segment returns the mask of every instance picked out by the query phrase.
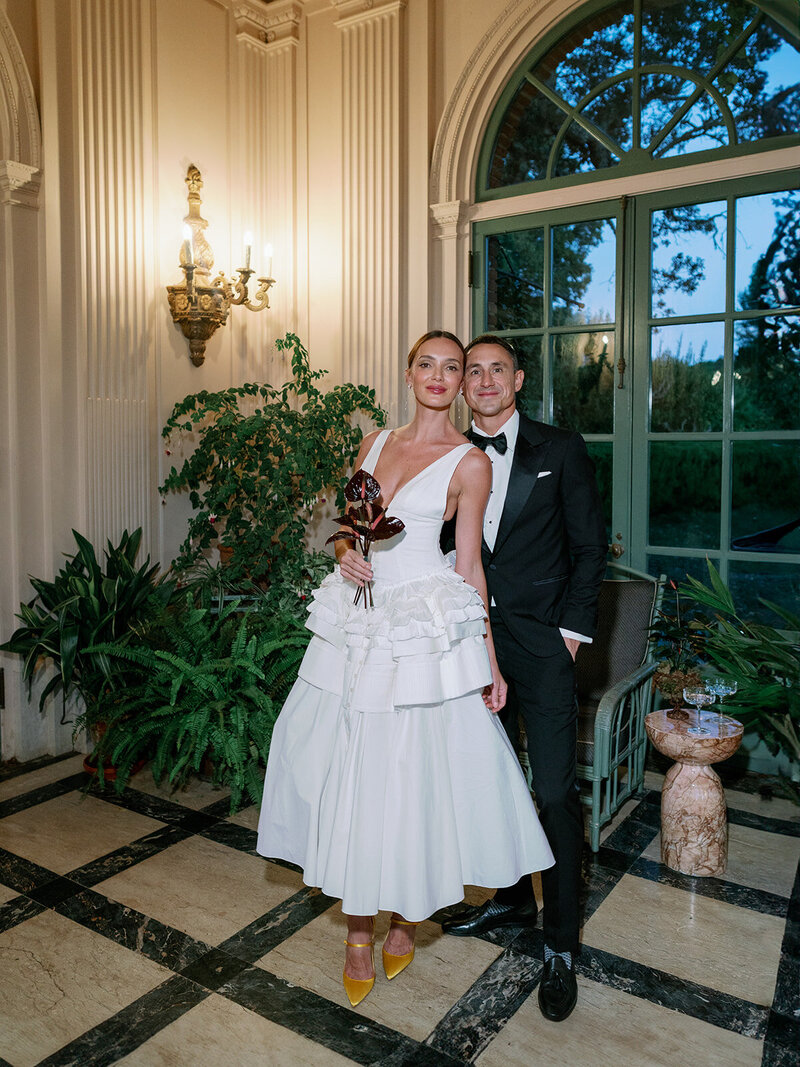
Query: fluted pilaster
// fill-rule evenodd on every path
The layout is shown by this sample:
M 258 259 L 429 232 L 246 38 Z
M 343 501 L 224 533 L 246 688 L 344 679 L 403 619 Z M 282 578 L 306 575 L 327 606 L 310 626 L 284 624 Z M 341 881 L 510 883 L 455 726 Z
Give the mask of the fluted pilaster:
M 343 372 L 346 379 L 374 385 L 380 402 L 389 409 L 393 419 L 398 418 L 402 376 L 400 344 L 401 234 L 402 211 L 400 197 L 402 116 L 401 109 L 401 19 L 406 0 L 331 0 L 337 10 L 342 46 L 343 230 Z
M 264 357 L 272 338 L 297 328 L 297 218 L 296 195 L 297 149 L 297 56 L 303 7 L 294 0 L 276 0 L 267 7 L 254 0 L 243 0 L 235 9 L 242 118 L 240 133 L 240 150 L 243 202 L 247 204 L 247 225 L 256 234 L 255 265 L 261 270 L 264 243 L 273 245 L 273 270 L 276 284 L 270 292 L 270 310 L 247 322 L 247 349 L 245 357 L 247 373 L 256 379 L 268 377 L 271 369 Z
M 117 537 L 123 529 L 141 526 L 149 543 L 154 492 L 153 451 L 158 436 L 150 425 L 153 405 L 149 392 L 149 368 L 153 349 L 155 279 L 153 273 L 154 226 L 151 157 L 153 139 L 150 92 L 150 5 L 139 0 L 73 0 L 79 178 L 76 208 L 80 214 L 82 243 L 79 250 L 78 343 L 84 354 L 85 450 L 88 534 L 96 541 Z

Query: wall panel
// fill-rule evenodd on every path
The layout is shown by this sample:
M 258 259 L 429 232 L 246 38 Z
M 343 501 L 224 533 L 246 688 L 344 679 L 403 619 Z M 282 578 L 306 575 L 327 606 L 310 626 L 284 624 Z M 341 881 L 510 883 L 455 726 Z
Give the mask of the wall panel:
M 151 102 L 150 5 L 142 0 L 73 0 L 78 136 L 77 157 L 80 219 L 78 344 L 83 353 L 83 393 L 85 406 L 86 534 L 97 543 L 117 538 L 123 529 L 143 527 L 145 544 L 151 544 L 153 488 L 151 475 L 154 440 L 148 378 L 151 363 L 156 286 L 152 260 L 153 232 L 153 205 L 151 157 L 153 126 Z
M 360 0 L 332 0 L 338 11 L 337 25 L 342 36 L 343 246 L 343 372 L 345 379 L 372 384 L 381 403 L 389 409 L 392 421 L 396 421 L 401 411 L 401 352 L 400 309 L 404 304 L 402 261 L 401 146 L 403 142 L 402 101 L 402 15 L 406 0 L 394 0 L 366 5 Z

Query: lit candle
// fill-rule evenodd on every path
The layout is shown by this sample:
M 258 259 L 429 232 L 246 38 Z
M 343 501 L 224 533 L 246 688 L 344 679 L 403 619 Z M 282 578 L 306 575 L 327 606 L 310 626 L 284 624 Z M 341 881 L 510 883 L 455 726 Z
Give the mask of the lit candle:
M 272 244 L 268 243 L 264 247 L 264 255 L 266 262 L 266 278 L 272 278 L 272 264 L 273 248 Z
M 253 242 L 253 237 L 252 232 L 246 231 L 244 235 L 245 266 L 245 270 L 250 268 L 251 251 Z
M 182 256 L 184 264 L 189 266 L 193 265 L 192 236 L 193 236 L 191 228 L 188 224 L 184 224 L 183 229 L 183 240 Z

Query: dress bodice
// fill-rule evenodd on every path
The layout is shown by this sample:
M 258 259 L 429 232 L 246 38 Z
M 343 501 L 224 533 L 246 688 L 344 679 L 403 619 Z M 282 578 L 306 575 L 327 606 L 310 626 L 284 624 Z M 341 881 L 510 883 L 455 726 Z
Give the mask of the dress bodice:
M 387 513 L 402 520 L 406 526 L 401 533 L 387 540 L 373 543 L 371 559 L 375 579 L 387 583 L 403 582 L 445 569 L 447 564 L 439 546 L 439 539 L 447 502 L 449 485 L 456 468 L 466 453 L 474 446 L 467 442 L 455 447 L 431 463 L 401 487 L 389 503 Z M 361 467 L 368 473 L 374 474 L 375 468 L 390 431 L 385 429 L 378 435 Z

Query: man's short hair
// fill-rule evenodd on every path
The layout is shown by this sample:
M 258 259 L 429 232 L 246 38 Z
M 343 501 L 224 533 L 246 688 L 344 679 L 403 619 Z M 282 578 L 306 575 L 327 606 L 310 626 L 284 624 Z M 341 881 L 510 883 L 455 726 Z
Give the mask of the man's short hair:
M 472 348 L 480 344 L 491 344 L 496 345 L 502 348 L 510 355 L 515 373 L 520 369 L 518 355 L 511 342 L 506 338 L 494 334 L 486 333 L 478 336 L 471 340 L 465 347 L 465 356 L 469 353 Z

